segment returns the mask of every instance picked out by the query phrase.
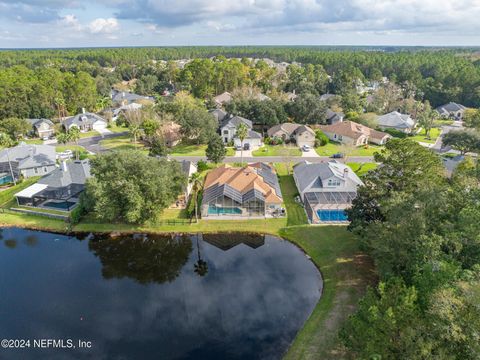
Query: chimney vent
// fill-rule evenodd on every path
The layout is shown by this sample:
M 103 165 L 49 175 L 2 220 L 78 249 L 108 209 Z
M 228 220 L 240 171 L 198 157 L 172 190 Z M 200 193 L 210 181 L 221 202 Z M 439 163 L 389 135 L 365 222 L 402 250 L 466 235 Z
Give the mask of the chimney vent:
M 62 161 L 61 163 L 62 169 L 62 171 L 67 172 L 68 170 L 67 164 L 66 161 Z
M 82 107 L 82 114 L 85 114 L 86 112 L 84 107 Z

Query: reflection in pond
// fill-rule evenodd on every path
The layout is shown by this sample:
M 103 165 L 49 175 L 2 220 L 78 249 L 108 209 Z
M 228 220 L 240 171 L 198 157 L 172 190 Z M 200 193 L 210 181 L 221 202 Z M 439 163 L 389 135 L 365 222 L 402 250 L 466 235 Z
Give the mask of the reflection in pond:
M 180 235 L 168 236 L 164 236 L 146 235 L 143 234 L 139 235 L 126 235 L 111 237 L 108 235 L 98 235 L 93 237 L 89 242 L 89 248 L 100 260 L 102 264 L 102 274 L 106 279 L 127 277 L 135 280 L 142 284 L 153 282 L 160 283 L 173 281 L 179 274 L 182 268 L 185 264 L 192 249 L 192 243 L 189 237 Z
M 280 359 L 319 299 L 322 284 L 318 271 L 299 249 L 288 242 L 269 236 L 255 236 L 244 234 L 164 236 L 140 235 L 118 236 L 87 236 L 80 233 L 74 237 L 16 229 L 4 229 L 2 242 L 13 240 L 18 246 L 13 250 L 0 245 L 0 273 L 9 274 L 0 278 L 0 338 L 50 338 L 54 339 L 71 338 L 92 341 L 92 349 L 61 350 L 57 349 L 33 349 L 1 352 L 2 358 L 11 359 L 201 359 Z
M 235 247 L 240 244 L 244 244 L 254 249 L 264 245 L 265 241 L 265 236 L 260 235 L 256 234 L 244 233 L 235 234 L 227 233 L 221 233 L 217 234 L 203 234 L 203 240 L 216 247 L 225 251 Z

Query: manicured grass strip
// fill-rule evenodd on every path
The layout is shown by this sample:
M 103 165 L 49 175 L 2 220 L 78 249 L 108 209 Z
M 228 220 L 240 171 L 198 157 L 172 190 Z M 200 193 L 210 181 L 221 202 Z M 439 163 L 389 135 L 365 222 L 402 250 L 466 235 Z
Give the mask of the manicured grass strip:
M 16 183 L 18 184 L 0 192 L 0 207 L 5 207 L 5 205 L 9 203 L 13 200 L 14 200 L 14 195 L 24 189 L 28 187 L 37 182 L 40 178 L 41 177 L 32 177 L 22 181 L 21 183 Z
M 68 224 L 63 221 L 55 219 L 51 219 L 44 216 L 7 212 L 2 213 L 2 211 L 0 208 L 0 227 L 4 227 L 13 226 L 17 227 L 35 229 L 49 231 L 55 231 L 68 232 L 69 228 Z
M 375 282 L 375 276 L 372 264 L 368 257 L 360 252 L 357 239 L 342 226 L 301 226 L 287 228 L 281 231 L 281 236 L 300 246 L 311 258 L 321 271 L 323 279 L 323 292 L 321 298 L 304 326 L 299 332 L 284 359 L 337 359 L 345 357 L 342 347 L 338 339 L 338 332 L 346 318 L 353 313 L 368 284 Z
M 302 154 L 301 150 L 297 146 L 274 145 L 265 145 L 254 151 L 252 153 L 253 156 L 301 156 Z
M 284 202 L 287 212 L 287 226 L 302 225 L 307 224 L 307 218 L 303 206 L 295 201 L 295 197 L 299 195 L 292 175 L 287 172 L 288 164 L 277 164 L 276 167 L 278 175 Z

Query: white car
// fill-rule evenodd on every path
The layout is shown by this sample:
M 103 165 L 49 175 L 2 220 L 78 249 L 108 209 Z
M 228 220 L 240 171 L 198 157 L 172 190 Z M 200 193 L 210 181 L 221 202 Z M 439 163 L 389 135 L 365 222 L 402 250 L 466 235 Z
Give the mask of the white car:
M 302 147 L 302 151 L 307 152 L 311 150 L 311 147 L 308 145 L 303 145 Z

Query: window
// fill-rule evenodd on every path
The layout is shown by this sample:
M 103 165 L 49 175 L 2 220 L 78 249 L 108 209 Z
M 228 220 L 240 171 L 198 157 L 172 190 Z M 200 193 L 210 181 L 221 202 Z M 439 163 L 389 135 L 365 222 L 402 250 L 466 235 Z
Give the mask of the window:
M 341 184 L 340 180 L 338 179 L 329 179 L 328 182 L 328 186 L 340 186 Z
M 229 131 L 228 130 L 224 130 L 223 133 L 224 135 L 228 135 L 229 133 Z
M 47 171 L 47 167 L 44 167 L 44 173 L 47 173 L 48 169 Z
M 38 168 L 34 168 L 35 175 L 36 174 L 38 174 Z
M 342 135 L 339 135 L 338 138 L 340 141 L 343 139 Z

